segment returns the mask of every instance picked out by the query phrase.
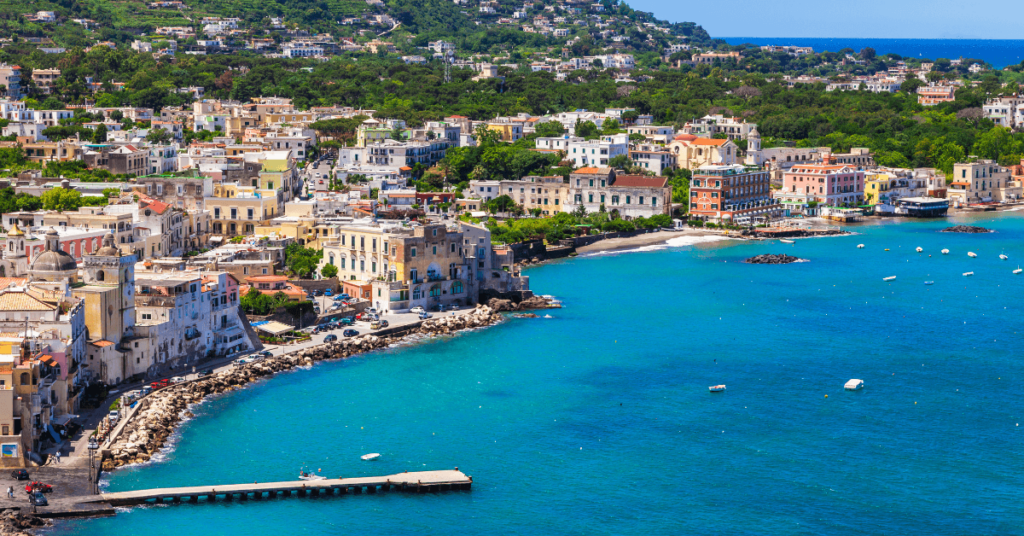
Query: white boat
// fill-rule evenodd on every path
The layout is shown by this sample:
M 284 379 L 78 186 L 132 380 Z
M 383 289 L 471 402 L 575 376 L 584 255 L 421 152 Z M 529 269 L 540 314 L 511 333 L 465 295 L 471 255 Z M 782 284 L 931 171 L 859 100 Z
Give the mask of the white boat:
M 889 276 L 883 278 L 883 281 L 892 281 L 896 279 L 896 276 Z
M 785 239 L 780 239 L 780 242 L 786 244 L 793 244 L 794 242 L 793 240 Z
M 934 281 L 925 281 L 924 284 L 927 285 L 933 285 L 934 283 Z
M 942 249 L 941 252 L 943 255 L 947 255 L 949 254 L 949 250 L 947 249 Z
M 850 379 L 844 386 L 846 390 L 859 390 L 863 388 L 864 384 L 863 380 L 857 379 Z
M 723 384 L 721 385 L 709 386 L 709 391 L 712 392 L 722 392 L 726 390 L 726 386 Z
M 974 274 L 974 272 L 972 271 L 970 272 L 966 272 L 961 275 L 965 276 L 973 276 Z
M 1018 268 L 1012 271 L 1014 272 L 1011 273 L 1015 274 L 1019 274 L 1023 272 L 1024 272 L 1024 270 L 1022 270 L 1018 265 Z
M 362 460 L 366 461 L 370 461 L 378 459 L 381 455 L 382 454 L 376 453 L 370 453 L 362 456 L 361 457 Z
M 311 472 L 307 472 L 301 469 L 300 470 L 299 479 L 305 481 L 326 480 L 326 477 Z
M 999 257 L 1002 260 L 1007 260 L 1008 258 L 1008 256 L 1004 254 L 1000 254 Z
M 917 247 L 916 250 L 918 252 L 922 252 L 923 250 L 923 248 L 921 247 Z
M 972 258 L 976 258 L 977 256 L 977 254 L 973 252 L 968 252 L 967 255 Z
M 857 247 L 859 249 L 864 249 L 865 247 L 865 245 L 863 244 L 858 244 Z

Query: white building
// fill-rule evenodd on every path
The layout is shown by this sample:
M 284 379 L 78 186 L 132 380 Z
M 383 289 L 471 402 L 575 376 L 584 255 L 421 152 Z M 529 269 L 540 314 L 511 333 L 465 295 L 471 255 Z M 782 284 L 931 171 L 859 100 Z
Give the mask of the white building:
M 572 161 L 577 168 L 581 167 L 594 166 L 606 167 L 611 159 L 621 155 L 628 155 L 629 138 L 627 134 L 615 134 L 617 135 L 604 136 L 596 140 L 586 140 L 570 142 L 567 148 L 566 159 Z

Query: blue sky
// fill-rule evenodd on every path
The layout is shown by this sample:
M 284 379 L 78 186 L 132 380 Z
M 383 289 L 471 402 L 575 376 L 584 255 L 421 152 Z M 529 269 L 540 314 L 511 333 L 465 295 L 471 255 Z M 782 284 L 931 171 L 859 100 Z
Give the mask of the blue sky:
M 812 0 L 730 0 L 723 2 L 686 2 L 678 0 L 624 0 L 635 9 L 653 12 L 658 18 L 675 22 L 692 21 L 702 26 L 714 37 L 836 37 L 1024 39 L 1024 24 L 1018 24 L 1024 13 L 1024 0 L 992 0 L 984 3 L 959 0 L 863 0 L 855 3 Z

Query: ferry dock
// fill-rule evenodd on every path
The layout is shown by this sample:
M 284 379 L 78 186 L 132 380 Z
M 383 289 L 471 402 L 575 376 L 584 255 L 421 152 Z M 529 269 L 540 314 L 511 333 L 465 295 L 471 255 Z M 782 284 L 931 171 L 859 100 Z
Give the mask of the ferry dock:
M 207 502 L 240 500 L 238 501 L 269 499 L 293 496 L 324 496 L 399 491 L 417 493 L 463 490 L 471 490 L 473 479 L 457 470 L 407 472 L 386 476 L 276 482 L 152 489 L 99 494 L 93 501 L 105 503 L 111 506 L 130 506 L 167 503 L 198 502 L 203 499 Z

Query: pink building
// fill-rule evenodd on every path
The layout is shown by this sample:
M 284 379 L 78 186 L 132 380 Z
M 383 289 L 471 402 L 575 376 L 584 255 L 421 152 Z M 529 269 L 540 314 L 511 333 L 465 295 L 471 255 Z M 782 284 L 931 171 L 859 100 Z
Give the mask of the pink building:
M 830 206 L 857 205 L 862 204 L 864 197 L 865 175 L 864 171 L 848 165 L 823 165 L 797 164 L 783 174 L 783 189 L 774 193 L 775 197 L 784 203 L 805 204 L 812 201 Z

